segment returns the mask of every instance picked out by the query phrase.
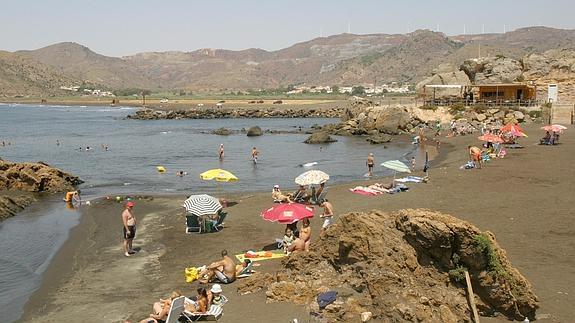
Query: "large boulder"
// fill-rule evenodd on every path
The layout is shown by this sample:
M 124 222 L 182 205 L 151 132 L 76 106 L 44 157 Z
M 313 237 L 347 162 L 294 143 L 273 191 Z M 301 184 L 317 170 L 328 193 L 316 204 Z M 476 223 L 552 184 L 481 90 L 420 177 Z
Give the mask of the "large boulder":
M 471 316 L 465 292 L 465 283 L 455 279 L 451 272 L 460 273 L 464 266 L 469 272 L 480 304 L 486 313 L 497 311 L 512 319 L 534 318 L 538 303 L 529 283 L 510 263 L 490 232 L 482 232 L 470 224 L 451 216 L 425 210 L 405 210 L 392 214 L 375 211 L 368 213 L 352 213 L 341 215 L 331 227 L 314 241 L 309 252 L 296 252 L 282 260 L 283 268 L 272 278 L 267 277 L 267 302 L 288 301 L 307 305 L 312 314 L 321 314 L 324 320 L 331 322 L 341 321 L 356 322 L 362 313 L 370 311 L 376 321 L 393 322 L 471 322 Z M 332 308 L 319 312 L 316 300 L 317 295 L 327 290 L 336 290 L 338 294 Z M 258 280 L 251 283 L 253 287 L 241 285 L 242 292 L 258 291 L 262 285 Z M 495 273 L 491 267 L 495 261 L 498 266 Z
M 523 80 L 522 73 L 522 65 L 519 61 L 509 58 L 497 56 L 499 57 L 487 57 L 465 60 L 460 67 L 461 70 L 465 72 L 471 81 L 475 84 L 506 83 L 511 83 Z
M 32 192 L 64 192 L 72 189 L 83 182 L 78 177 L 49 166 L 48 164 L 42 162 L 34 163 L 17 163 L 6 161 L 0 159 L 0 190 L 16 190 Z
M 423 80 L 416 85 L 416 89 L 418 93 L 422 93 L 426 85 L 470 85 L 471 81 L 465 72 L 461 71 L 451 64 L 448 63 L 439 65 L 433 72 L 431 76 Z M 426 90 L 427 95 L 432 95 L 434 92 L 436 97 L 455 96 L 460 96 L 461 89 L 457 88 L 438 88 L 436 89 L 430 89 Z
M 247 130 L 247 136 L 251 137 L 252 136 L 261 136 L 263 134 L 262 130 L 259 126 L 255 126 L 250 128 Z
M 336 142 L 337 140 L 333 138 L 326 132 L 318 132 L 313 134 L 304 141 L 305 143 L 310 144 L 318 144 Z
M 411 120 L 411 116 L 405 108 L 401 107 L 375 107 L 370 115 L 374 122 L 373 127 L 383 133 L 392 134 L 398 134 L 400 130 L 404 130 Z

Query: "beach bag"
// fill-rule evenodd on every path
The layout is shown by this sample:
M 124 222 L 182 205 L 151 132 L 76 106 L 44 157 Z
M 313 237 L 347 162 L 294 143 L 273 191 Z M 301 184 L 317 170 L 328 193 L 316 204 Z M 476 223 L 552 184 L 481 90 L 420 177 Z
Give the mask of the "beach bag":
M 189 268 L 185 268 L 185 278 L 187 283 L 190 283 L 198 279 L 199 273 L 197 268 L 195 267 L 191 267 Z

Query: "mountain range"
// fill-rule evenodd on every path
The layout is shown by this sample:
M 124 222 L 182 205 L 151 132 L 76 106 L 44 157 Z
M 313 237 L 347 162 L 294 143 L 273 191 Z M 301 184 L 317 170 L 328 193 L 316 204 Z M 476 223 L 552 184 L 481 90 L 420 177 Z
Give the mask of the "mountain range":
M 189 52 L 170 51 L 164 52 L 148 52 L 122 57 L 110 57 L 99 54 L 80 44 L 68 42 L 51 45 L 40 49 L 11 52 L 0 52 L 0 96 L 61 94 L 60 86 L 87 83 L 110 89 L 128 88 L 205 90 L 275 88 L 296 84 L 321 85 L 352 85 L 365 83 L 404 82 L 415 83 L 429 75 L 434 68 L 442 63 L 460 64 L 463 60 L 481 55 L 497 55 L 520 59 L 527 54 L 543 52 L 550 49 L 575 49 L 575 30 L 568 30 L 543 27 L 528 27 L 501 34 L 490 34 L 447 36 L 443 33 L 421 30 L 405 34 L 369 34 L 365 35 L 343 34 L 317 38 L 275 51 L 268 51 L 254 48 L 236 51 L 221 49 L 201 49 Z

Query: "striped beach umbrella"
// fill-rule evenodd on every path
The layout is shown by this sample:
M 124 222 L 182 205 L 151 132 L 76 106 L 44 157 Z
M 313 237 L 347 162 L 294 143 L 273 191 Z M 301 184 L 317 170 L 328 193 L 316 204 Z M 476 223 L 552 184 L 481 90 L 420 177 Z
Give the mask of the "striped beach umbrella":
M 404 172 L 411 173 L 410 169 L 407 165 L 402 162 L 398 160 L 391 160 L 382 163 L 381 166 L 394 170 L 394 180 L 395 182 L 395 177 L 397 172 Z
M 184 201 L 183 205 L 187 212 L 198 216 L 209 215 L 217 213 L 222 207 L 218 199 L 212 196 L 204 194 L 199 195 L 192 195 Z

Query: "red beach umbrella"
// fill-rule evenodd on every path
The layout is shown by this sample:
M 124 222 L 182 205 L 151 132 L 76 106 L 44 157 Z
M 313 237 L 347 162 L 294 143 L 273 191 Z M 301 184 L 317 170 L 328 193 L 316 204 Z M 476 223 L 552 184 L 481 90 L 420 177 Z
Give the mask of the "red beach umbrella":
M 290 224 L 305 218 L 309 218 L 313 217 L 314 213 L 313 207 L 308 206 L 298 203 L 281 203 L 263 211 L 261 215 L 263 219 L 273 222 L 278 222 L 284 224 Z
M 511 123 L 508 123 L 500 129 L 500 132 L 505 133 L 513 132 L 520 133 L 524 133 L 524 131 L 519 125 Z
M 502 138 L 496 135 L 492 134 L 484 134 L 486 135 L 479 136 L 478 139 L 482 141 L 494 143 L 503 143 L 504 141 Z

